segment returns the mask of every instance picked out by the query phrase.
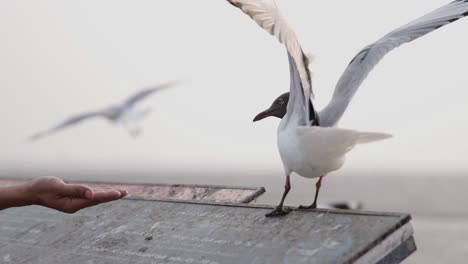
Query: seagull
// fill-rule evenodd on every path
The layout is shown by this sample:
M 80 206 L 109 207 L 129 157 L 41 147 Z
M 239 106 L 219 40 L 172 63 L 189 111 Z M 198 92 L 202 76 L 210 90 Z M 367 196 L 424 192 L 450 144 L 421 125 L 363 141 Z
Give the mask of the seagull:
M 259 121 L 267 117 L 272 116 L 281 119 L 285 116 L 289 99 L 290 93 L 286 92 L 279 96 L 272 104 L 268 109 L 260 113 L 254 118 L 253 122 Z M 320 204 L 319 208 L 326 209 L 333 209 L 356 210 L 360 210 L 363 206 L 361 202 L 355 201 L 344 201 L 340 202 L 333 202 L 324 204 Z M 312 102 L 309 99 L 309 124 L 312 126 L 320 126 L 319 117 L 313 106 Z
M 174 86 L 178 83 L 174 81 L 166 83 L 157 86 L 143 89 L 133 94 L 121 103 L 113 105 L 103 109 L 94 111 L 90 111 L 74 115 L 64 120 L 53 127 L 37 133 L 27 138 L 31 141 L 34 141 L 67 128 L 75 125 L 89 119 L 100 117 L 108 120 L 114 124 L 124 126 L 132 137 L 138 136 L 141 132 L 141 130 L 136 123 L 145 117 L 151 112 L 151 108 L 147 108 L 139 110 L 135 110 L 135 105 L 144 99 L 158 91 Z
M 276 116 L 282 118 L 277 131 L 277 144 L 284 167 L 286 176 L 285 190 L 278 206 L 266 216 L 270 217 L 284 215 L 288 213 L 283 207 L 284 201 L 290 189 L 290 174 L 294 172 L 301 176 L 308 178 L 319 178 L 316 184 L 316 191 L 314 201 L 311 206 L 300 206 L 300 208 L 316 208 L 318 195 L 322 180 L 325 175 L 342 167 L 345 159 L 345 154 L 358 144 L 368 143 L 389 138 L 390 135 L 383 133 L 365 133 L 336 127 L 357 90 L 370 72 L 385 55 L 397 47 L 414 40 L 468 15 L 468 0 L 455 0 L 389 33 L 377 41 L 361 50 L 351 61 L 336 85 L 334 93 L 330 102 L 324 109 L 317 113 L 311 107 L 310 97 L 313 97 L 311 75 L 308 67 L 311 60 L 304 52 L 294 32 L 289 26 L 277 7 L 274 0 L 226 0 L 232 5 L 240 9 L 257 23 L 261 27 L 275 37 L 286 46 L 288 57 L 291 83 L 288 97 L 289 103 L 285 103 L 285 95 L 280 96 L 267 111 L 260 113 L 255 119 L 257 121 L 268 116 Z M 286 106 L 284 117 L 280 117 L 283 110 L 277 108 L 281 98 Z

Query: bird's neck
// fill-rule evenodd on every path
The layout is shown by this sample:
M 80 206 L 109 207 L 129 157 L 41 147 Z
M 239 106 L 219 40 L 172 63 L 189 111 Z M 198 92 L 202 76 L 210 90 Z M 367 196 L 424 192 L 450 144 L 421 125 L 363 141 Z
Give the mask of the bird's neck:
M 308 125 L 304 122 L 305 118 L 303 115 L 304 111 L 288 111 L 284 117 L 282 118 L 278 128 L 278 130 L 284 130 L 294 128 L 301 126 L 305 126 Z

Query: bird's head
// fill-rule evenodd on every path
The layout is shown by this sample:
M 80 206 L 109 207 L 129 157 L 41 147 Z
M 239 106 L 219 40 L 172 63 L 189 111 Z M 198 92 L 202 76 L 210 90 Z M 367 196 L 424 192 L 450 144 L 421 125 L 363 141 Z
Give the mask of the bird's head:
M 282 119 L 285 116 L 289 99 L 289 92 L 288 92 L 279 96 L 268 109 L 256 115 L 253 121 L 254 122 L 261 120 L 267 117 L 272 116 Z

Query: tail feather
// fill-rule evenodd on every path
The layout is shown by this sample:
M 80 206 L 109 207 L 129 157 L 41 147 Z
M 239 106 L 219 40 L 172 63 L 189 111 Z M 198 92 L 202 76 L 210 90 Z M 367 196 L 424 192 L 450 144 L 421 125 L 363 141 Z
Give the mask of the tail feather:
M 392 137 L 392 135 L 384 133 L 370 132 L 359 132 L 359 135 L 356 143 L 359 144 L 363 144 L 370 143 L 376 141 L 384 140 Z

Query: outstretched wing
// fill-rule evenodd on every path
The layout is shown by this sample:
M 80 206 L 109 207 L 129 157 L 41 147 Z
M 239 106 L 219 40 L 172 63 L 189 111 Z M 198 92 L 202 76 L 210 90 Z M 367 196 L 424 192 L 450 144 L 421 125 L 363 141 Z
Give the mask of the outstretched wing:
M 29 137 L 29 140 L 34 141 L 64 129 L 70 126 L 76 125 L 77 124 L 87 119 L 100 116 L 104 116 L 105 115 L 101 112 L 89 112 L 87 113 L 79 114 L 66 119 L 58 124 L 48 129 L 41 132 L 35 134 Z
M 165 83 L 157 86 L 143 89 L 132 95 L 128 98 L 123 103 L 125 107 L 131 107 L 138 102 L 149 96 L 154 93 L 161 90 L 172 87 L 178 84 L 180 82 L 176 81 Z
M 410 42 L 433 31 L 468 15 L 468 0 L 456 0 L 395 30 L 388 34 L 374 43 L 364 48 L 354 57 L 337 83 L 331 102 L 319 113 L 320 120 L 322 126 L 334 126 L 342 116 L 355 93 L 370 72 L 387 53 L 405 43 Z
M 232 5 L 240 9 L 257 23 L 261 27 L 272 35 L 273 35 L 282 43 L 286 46 L 288 52 L 295 62 L 297 70 L 299 73 L 301 84 L 305 95 L 313 95 L 310 72 L 308 68 L 309 64 L 309 58 L 303 51 L 294 31 L 292 29 L 287 23 L 277 7 L 274 0 L 226 0 Z

